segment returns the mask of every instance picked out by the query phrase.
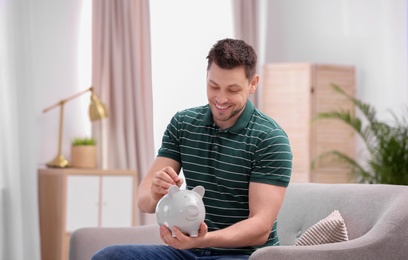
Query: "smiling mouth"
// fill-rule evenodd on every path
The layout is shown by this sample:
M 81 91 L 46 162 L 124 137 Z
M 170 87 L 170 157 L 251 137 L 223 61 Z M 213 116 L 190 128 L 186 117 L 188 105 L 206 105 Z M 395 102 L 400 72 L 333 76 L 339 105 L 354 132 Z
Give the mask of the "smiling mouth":
M 224 110 L 228 108 L 230 106 L 222 106 L 215 104 L 215 106 L 217 109 Z
M 184 218 L 188 221 L 193 221 L 197 219 L 197 218 L 192 219 Z

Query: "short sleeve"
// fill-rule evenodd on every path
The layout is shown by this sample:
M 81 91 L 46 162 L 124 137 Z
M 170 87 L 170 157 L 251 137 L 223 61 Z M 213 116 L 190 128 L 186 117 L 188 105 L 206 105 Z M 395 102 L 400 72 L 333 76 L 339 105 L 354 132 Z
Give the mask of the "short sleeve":
M 162 143 L 160 148 L 158 152 L 158 156 L 161 157 L 165 157 L 170 158 L 179 162 L 181 162 L 181 158 L 179 146 L 179 139 L 180 141 L 179 134 L 179 113 L 177 113 L 177 114 L 173 116 L 164 133 L 162 139 Z
M 250 179 L 250 181 L 264 183 L 287 187 L 289 185 L 292 169 L 292 154 L 288 138 L 285 132 L 281 129 L 276 129 L 271 131 L 264 136 L 262 141 L 255 154 L 255 158 L 253 168 Z

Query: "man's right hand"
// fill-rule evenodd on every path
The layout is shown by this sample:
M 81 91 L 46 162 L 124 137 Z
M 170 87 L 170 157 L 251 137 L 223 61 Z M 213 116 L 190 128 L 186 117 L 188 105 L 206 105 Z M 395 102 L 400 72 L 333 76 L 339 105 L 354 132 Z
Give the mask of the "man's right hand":
M 182 184 L 184 179 L 179 178 L 178 174 L 177 173 L 172 167 L 168 166 L 163 168 L 159 171 L 155 172 L 152 182 L 151 189 L 152 197 L 156 200 L 158 200 L 168 193 L 168 189 L 173 185 L 177 185 L 179 188 Z
M 163 157 L 156 157 L 153 163 L 148 172 L 141 182 L 139 186 L 137 199 L 139 208 L 143 212 L 150 213 L 154 213 L 156 206 L 157 202 L 167 193 L 170 186 L 175 184 L 181 187 L 182 180 L 178 175 L 181 169 L 180 163 L 172 159 Z

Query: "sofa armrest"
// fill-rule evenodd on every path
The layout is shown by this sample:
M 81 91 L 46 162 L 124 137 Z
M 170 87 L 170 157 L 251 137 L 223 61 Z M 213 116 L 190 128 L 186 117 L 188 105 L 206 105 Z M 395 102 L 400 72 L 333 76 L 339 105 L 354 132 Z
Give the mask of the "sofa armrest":
M 355 239 L 343 242 L 310 246 L 270 246 L 259 249 L 251 255 L 250 260 L 263 260 L 276 259 L 295 260 L 299 259 L 306 260 L 334 259 L 339 260 L 381 259 L 388 259 L 392 260 L 403 259 L 408 255 L 408 241 L 406 238 L 405 228 L 408 223 L 408 218 L 404 218 L 396 221 L 385 221 L 378 223 L 367 234 Z
M 116 228 L 85 228 L 79 229 L 73 232 L 70 239 L 69 256 L 69 260 L 90 260 L 94 253 L 107 246 L 115 244 L 163 244 L 160 238 L 158 225 L 154 224 L 155 225 L 149 225 L 132 227 Z

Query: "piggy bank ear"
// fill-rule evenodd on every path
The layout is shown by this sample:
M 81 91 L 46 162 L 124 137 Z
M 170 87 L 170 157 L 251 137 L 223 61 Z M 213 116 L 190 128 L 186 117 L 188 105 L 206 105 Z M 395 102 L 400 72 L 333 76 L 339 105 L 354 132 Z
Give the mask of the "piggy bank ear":
M 175 185 L 171 185 L 173 186 L 170 186 L 168 193 L 171 198 L 175 193 L 176 193 L 181 190 L 179 188 L 179 187 Z
M 193 188 L 193 191 L 197 193 L 202 197 L 204 196 L 205 190 L 203 186 L 195 186 L 197 187 Z

